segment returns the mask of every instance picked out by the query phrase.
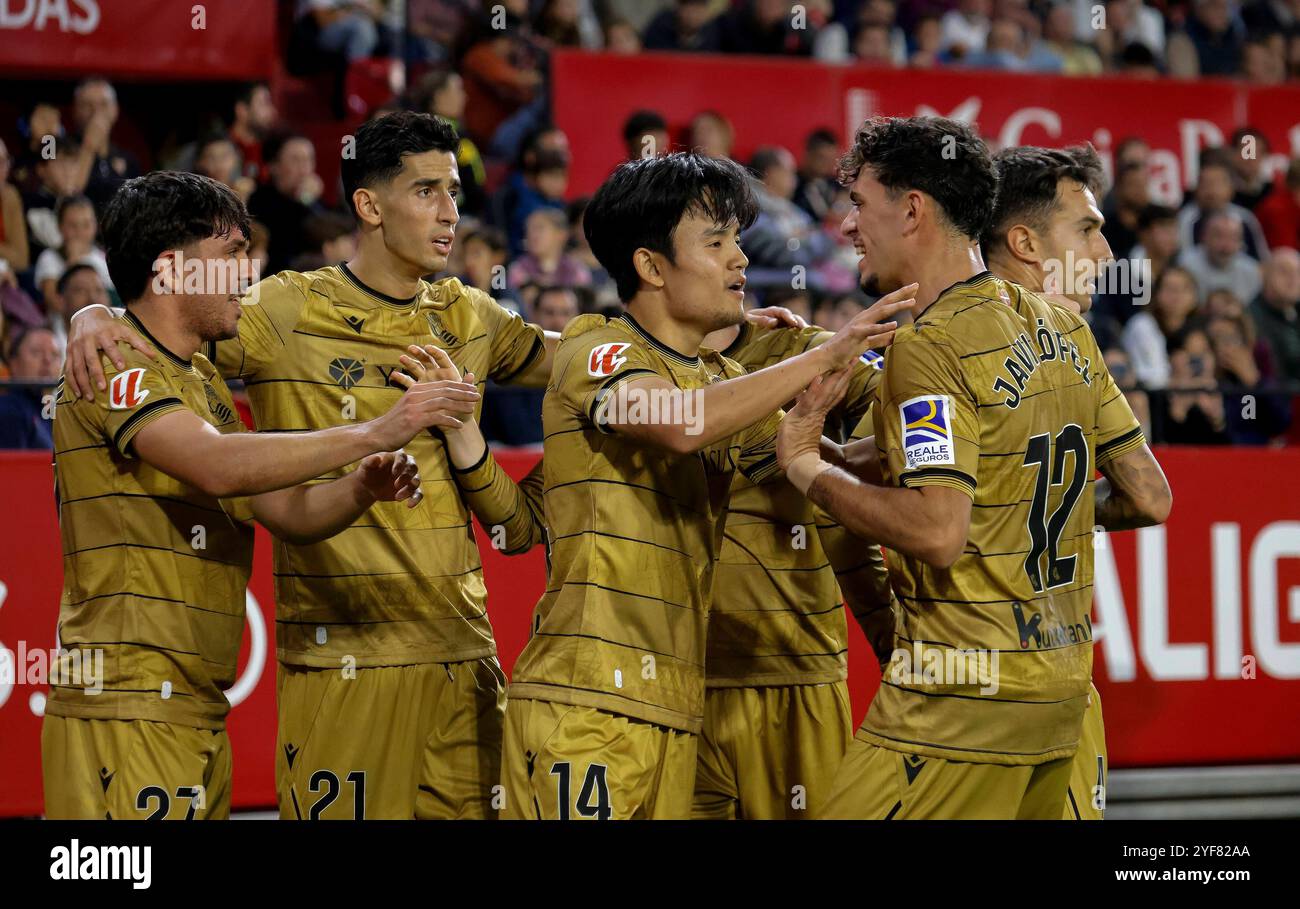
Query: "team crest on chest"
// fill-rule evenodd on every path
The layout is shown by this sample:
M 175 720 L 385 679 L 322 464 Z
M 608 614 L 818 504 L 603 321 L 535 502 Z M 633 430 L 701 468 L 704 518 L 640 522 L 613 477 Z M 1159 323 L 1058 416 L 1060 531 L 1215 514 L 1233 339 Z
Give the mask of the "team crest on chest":
M 233 413 L 229 407 L 221 401 L 213 387 L 205 383 L 204 388 L 208 406 L 211 414 L 223 424 L 229 422 L 233 419 Z
M 349 390 L 359 382 L 364 372 L 364 365 L 356 359 L 339 357 L 331 361 L 328 367 L 328 372 L 331 379 L 345 390 Z
M 431 332 L 445 344 L 450 347 L 455 347 L 461 344 L 460 339 L 452 332 L 444 326 L 439 315 L 435 312 L 430 312 L 426 314 Z

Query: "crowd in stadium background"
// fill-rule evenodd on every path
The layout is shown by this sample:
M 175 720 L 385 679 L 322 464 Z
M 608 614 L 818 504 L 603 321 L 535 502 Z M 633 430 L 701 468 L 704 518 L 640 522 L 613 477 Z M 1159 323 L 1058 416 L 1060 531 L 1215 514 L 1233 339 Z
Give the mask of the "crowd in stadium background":
M 399 107 L 427 111 L 453 121 L 462 132 L 460 221 L 450 270 L 547 329 L 558 330 L 578 312 L 618 310 L 618 296 L 582 236 L 583 199 L 568 192 L 570 141 L 551 119 L 547 63 L 554 48 L 603 49 L 622 54 L 668 51 L 786 55 L 887 67 L 963 67 L 1086 76 L 1105 73 L 1147 78 L 1227 77 L 1262 86 L 1300 78 L 1300 0 L 1201 0 L 1192 3 L 996 0 L 812 0 L 561 0 L 356 2 L 305 0 L 281 5 L 281 42 L 288 71 L 319 95 L 314 109 L 258 83 L 207 90 L 209 108 L 160 127 L 146 106 L 118 104 L 117 86 L 102 78 L 27 85 L 18 118 L 0 125 L 0 384 L 0 448 L 50 448 L 44 397 L 60 372 L 70 315 L 88 304 L 118 302 L 96 235 L 96 216 L 119 183 L 150 168 L 193 170 L 228 184 L 246 200 L 255 222 L 251 252 L 264 276 L 286 268 L 302 271 L 349 259 L 354 249 L 352 214 L 320 167 L 310 121 L 321 116 L 352 124 Z M 1300 162 L 1278 160 L 1263 134 L 1246 126 L 1220 148 L 1205 148 L 1180 206 L 1154 195 L 1140 123 L 1118 138 L 1103 210 L 1114 257 L 1149 264 L 1151 284 L 1141 293 L 1102 293 L 1089 316 L 1109 366 L 1154 443 L 1282 445 L 1300 395 Z M 837 230 L 848 200 L 835 178 L 840 142 L 829 128 L 756 149 L 747 159 L 762 215 L 744 236 L 753 305 L 781 304 L 824 327 L 836 330 L 866 302 L 856 287 L 855 253 Z M 741 144 L 728 117 L 704 108 L 680 131 L 651 108 L 608 127 L 620 132 L 628 157 L 688 147 L 727 157 Z M 540 390 L 494 389 L 487 399 L 484 428 L 495 442 L 540 443 Z M 406 86 L 389 95 L 385 75 L 394 60 L 402 62 Z

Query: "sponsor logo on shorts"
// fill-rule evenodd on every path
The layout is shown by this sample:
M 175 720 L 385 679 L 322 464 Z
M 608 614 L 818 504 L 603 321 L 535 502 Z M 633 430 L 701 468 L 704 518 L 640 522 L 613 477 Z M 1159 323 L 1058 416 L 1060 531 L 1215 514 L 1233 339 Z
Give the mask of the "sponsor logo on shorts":
M 900 411 L 902 426 L 904 455 L 908 469 L 932 465 L 952 465 L 956 463 L 950 416 L 950 399 L 943 395 L 928 395 L 909 399 L 902 404 Z

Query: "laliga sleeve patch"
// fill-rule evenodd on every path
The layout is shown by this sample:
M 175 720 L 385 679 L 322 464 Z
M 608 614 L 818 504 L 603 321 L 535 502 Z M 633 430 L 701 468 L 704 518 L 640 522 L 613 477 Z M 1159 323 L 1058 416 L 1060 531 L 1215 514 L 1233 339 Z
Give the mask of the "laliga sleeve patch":
M 620 355 L 631 345 L 624 342 L 612 342 L 600 345 L 592 349 L 589 355 L 588 370 L 589 375 L 593 377 L 605 377 L 611 375 L 627 362 L 627 358 Z
M 956 463 L 950 415 L 950 401 L 947 395 L 926 395 L 904 401 L 900 408 L 900 415 L 902 426 L 902 445 L 907 469 L 936 465 L 952 465 Z
M 114 410 L 127 410 L 132 409 L 143 403 L 150 394 L 149 390 L 143 388 L 145 368 L 134 368 L 118 374 L 111 379 L 109 391 L 109 407 Z
M 880 353 L 876 351 L 868 349 L 862 354 L 860 358 L 863 363 L 878 371 L 883 370 L 884 356 Z

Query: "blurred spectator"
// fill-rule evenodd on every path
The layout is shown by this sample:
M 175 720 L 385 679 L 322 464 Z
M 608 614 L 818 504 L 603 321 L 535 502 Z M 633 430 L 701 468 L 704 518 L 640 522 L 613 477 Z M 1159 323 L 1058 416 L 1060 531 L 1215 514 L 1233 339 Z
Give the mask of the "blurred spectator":
M 1263 287 L 1259 297 L 1251 304 L 1251 312 L 1261 337 L 1267 341 L 1272 351 L 1280 379 L 1291 384 L 1294 392 L 1300 390 L 1300 338 L 1300 253 L 1293 249 L 1277 249 L 1263 268 Z
M 56 288 L 60 302 L 58 307 L 65 319 L 70 319 L 79 310 L 92 305 L 111 305 L 112 301 L 105 284 L 95 267 L 84 262 L 69 266 L 58 280 Z
M 632 160 L 643 157 L 650 157 L 666 154 L 671 150 L 667 123 L 658 112 L 646 110 L 641 110 L 633 113 L 624 123 L 622 133 L 627 160 Z
M 991 26 L 989 15 L 991 8 L 991 0 L 959 0 L 957 7 L 946 12 L 941 19 L 940 50 L 957 59 L 985 50 Z
M 1062 65 L 1061 58 L 1038 42 L 1031 42 L 1024 27 L 1019 21 L 1009 18 L 1000 18 L 993 21 L 987 39 L 984 50 L 970 52 L 962 59 L 965 64 L 975 68 L 997 69 L 1012 71 L 1059 72 Z
M 1216 380 L 1223 389 L 1224 407 L 1229 440 L 1234 444 L 1263 445 L 1283 433 L 1288 426 L 1290 401 L 1287 396 L 1270 393 L 1267 385 L 1270 378 L 1260 368 L 1253 353 L 1254 333 L 1250 319 L 1240 312 L 1234 316 L 1222 315 L 1210 318 L 1206 325 L 1206 332 L 1217 367 Z
M 66 136 L 61 120 L 61 113 L 57 105 L 39 100 L 30 105 L 27 117 L 18 122 L 19 131 L 26 143 L 17 153 L 13 168 L 14 182 L 22 193 L 34 192 L 40 183 L 35 170 L 38 163 L 48 158 L 46 151 L 50 138 L 61 139 Z M 82 189 L 88 174 L 88 167 L 86 174 L 82 176 Z
M 464 78 L 467 100 L 465 111 L 466 127 L 470 135 L 478 141 L 489 145 L 499 126 L 511 116 L 538 98 L 545 82 L 541 51 L 526 33 L 524 22 L 515 11 L 507 7 L 506 29 L 495 29 L 488 20 L 480 24 L 479 37 L 462 58 L 460 70 Z M 526 11 L 527 3 L 518 3 L 522 7 Z
M 634 55 L 640 53 L 643 49 L 640 36 L 630 23 L 622 19 L 613 19 L 605 26 L 605 48 L 608 52 L 626 55 Z
M 1145 45 L 1135 42 L 1127 45 L 1123 48 L 1115 62 L 1114 69 L 1123 75 L 1134 78 L 1155 79 L 1161 75 L 1155 57 Z
M 1121 338 L 1121 343 L 1130 360 L 1135 375 L 1141 386 L 1149 390 L 1160 390 L 1169 385 L 1171 373 L 1169 351 L 1177 347 L 1197 306 L 1197 289 L 1195 280 L 1187 270 L 1177 266 L 1169 266 L 1157 280 L 1149 308 L 1135 314 L 1126 322 Z
M 7 359 L 12 379 L 29 381 L 34 384 L 10 386 L 0 398 L 0 449 L 52 449 L 52 422 L 46 417 L 45 396 L 51 394 L 61 372 L 63 357 L 63 345 L 47 327 L 23 328 L 13 334 Z
M 1242 46 L 1241 76 L 1248 82 L 1255 85 L 1277 85 L 1286 81 L 1286 64 L 1284 46 L 1277 46 L 1271 37 L 1258 36 L 1247 39 Z
M 786 308 L 810 324 L 814 324 L 812 301 L 810 292 L 805 289 L 796 289 L 785 286 L 779 286 L 771 289 L 765 293 L 762 299 L 762 306 L 780 306 Z
M 1116 258 L 1128 257 L 1138 242 L 1138 227 L 1142 211 L 1150 204 L 1148 173 L 1144 165 L 1129 163 L 1118 167 L 1113 189 L 1103 210 L 1105 222 L 1103 232 Z
M 0 139 L 0 262 L 4 262 L 13 272 L 25 271 L 31 262 L 28 236 L 21 195 L 9 181 L 11 169 L 11 160 L 7 146 Z
M 311 41 L 320 51 L 337 56 L 347 62 L 367 58 L 373 54 L 379 42 L 378 23 L 382 10 L 377 0 L 299 0 L 295 29 L 306 30 L 311 36 Z
M 289 267 L 293 259 L 310 249 L 304 228 L 308 218 L 325 210 L 318 200 L 324 184 L 315 170 L 315 148 L 307 137 L 297 134 L 271 136 L 265 143 L 269 180 L 255 190 L 248 202 L 249 214 L 269 230 L 269 260 L 264 275 L 269 275 Z
M 759 209 L 758 219 L 741 237 L 752 268 L 788 271 L 799 265 L 807 270 L 817 265 L 819 260 L 830 254 L 834 244 L 830 237 L 822 233 L 809 214 L 792 202 L 798 181 L 794 158 L 787 149 L 775 146 L 765 146 L 756 150 L 749 167 L 757 179 L 754 192 Z
M 862 26 L 880 27 L 886 30 L 891 65 L 900 66 L 907 65 L 908 55 L 907 35 L 898 24 L 898 10 L 896 0 L 867 0 L 861 6 L 858 13 L 858 24 Z
M 577 293 L 572 287 L 555 285 L 539 289 L 533 302 L 531 320 L 547 331 L 562 332 L 569 321 L 579 315 L 581 308 Z
M 1165 441 L 1176 444 L 1211 445 L 1228 444 L 1227 421 L 1223 397 L 1218 391 L 1215 376 L 1217 364 L 1205 333 L 1197 328 L 1186 333 L 1182 346 L 1170 355 L 1170 389 L 1167 395 L 1167 418 L 1164 425 Z
M 1252 211 L 1272 191 L 1273 185 L 1266 177 L 1263 166 L 1271 151 L 1271 146 L 1266 136 L 1255 128 L 1247 126 L 1235 131 L 1225 149 L 1230 154 L 1226 157 L 1232 166 L 1234 182 L 1234 204 Z
M 1253 299 L 1259 292 L 1261 285 L 1260 267 L 1258 262 L 1243 252 L 1243 229 L 1241 221 L 1230 212 L 1218 212 L 1205 219 L 1202 242 L 1196 246 L 1181 253 L 1178 260 L 1180 265 L 1192 274 L 1198 286 L 1202 303 L 1212 290 L 1223 288 L 1231 290 L 1245 299 Z
M 600 24 L 591 6 L 590 0 L 545 0 L 537 17 L 536 31 L 539 37 L 558 47 L 578 47 L 597 50 L 602 44 Z
M 1073 11 L 1063 2 L 1050 7 L 1044 22 L 1044 48 L 1060 59 L 1062 73 L 1073 76 L 1084 75 L 1099 75 L 1102 71 L 1102 61 L 1096 50 L 1088 44 L 1075 40 Z
M 539 208 L 528 217 L 526 226 L 525 253 L 510 264 L 508 271 L 509 285 L 516 289 L 530 283 L 546 286 L 563 285 L 574 286 L 591 284 L 591 274 L 581 262 L 565 252 L 569 236 L 567 215 L 561 208 Z
M 335 265 L 351 260 L 356 254 L 356 228 L 352 218 L 335 212 L 325 211 L 313 215 L 304 222 L 303 229 L 307 249 L 293 260 L 290 265 L 291 270 L 301 272 L 313 271 L 329 265 Z
M 259 182 L 265 178 L 265 164 L 263 156 L 263 143 L 276 127 L 278 120 L 278 112 L 274 105 L 270 90 L 266 83 L 256 82 L 244 86 L 234 100 L 229 136 L 241 155 L 242 175 Z
M 566 154 L 557 150 L 543 148 L 528 158 L 521 181 L 514 184 L 513 203 L 509 213 L 508 243 L 512 255 L 517 255 L 524 249 L 526 226 L 533 213 L 540 210 L 557 210 L 562 213 L 565 207 L 564 198 L 567 189 L 569 160 Z
M 731 158 L 734 139 L 733 125 L 721 114 L 711 109 L 697 114 L 691 120 L 689 131 L 689 147 L 709 156 L 723 158 Z
M 1100 47 L 1110 45 L 1110 55 L 1122 58 L 1126 50 L 1136 45 L 1148 50 L 1153 64 L 1163 57 L 1166 39 L 1165 22 L 1159 11 L 1147 5 L 1141 0 L 1110 0 L 1105 5 L 1105 27 L 1090 31 Z
M 1230 290 L 1222 289 L 1213 292 L 1209 295 L 1203 308 L 1204 318 L 1208 321 L 1223 319 L 1235 321 L 1241 326 L 1242 332 L 1255 364 L 1263 381 L 1272 383 L 1278 380 L 1278 369 L 1272 349 L 1267 341 L 1261 337 L 1245 303 Z M 1213 343 L 1213 332 L 1210 339 Z
M 586 237 L 584 227 L 585 210 L 590 201 L 590 197 L 580 197 L 569 204 L 568 211 L 571 255 L 587 268 L 591 276 L 592 312 L 608 306 L 621 306 L 616 287 L 608 272 L 595 256 Z
M 1200 76 L 1233 76 L 1240 68 L 1242 45 L 1246 36 L 1243 24 L 1228 0 L 1192 0 L 1192 14 L 1181 31 L 1172 33 L 1166 43 L 1170 74 L 1184 78 Z
M 1199 173 L 1192 200 L 1182 208 L 1179 214 L 1180 241 L 1182 246 L 1191 247 L 1201 241 L 1201 234 L 1204 228 L 1206 216 L 1221 212 L 1233 213 L 1243 226 L 1243 251 L 1259 261 L 1267 256 L 1268 248 L 1258 221 L 1250 210 L 1232 202 L 1235 191 L 1232 152 L 1222 148 L 1206 148 L 1200 155 Z
M 89 156 L 83 157 L 74 141 L 55 137 L 49 144 L 51 156 L 38 158 L 34 166 L 35 186 L 31 191 L 23 193 L 23 205 L 26 212 L 31 255 L 36 256 L 45 248 L 58 248 L 62 242 L 58 225 L 57 207 L 61 198 L 83 195 L 87 170 L 84 166 Z
M 194 161 L 194 172 L 208 177 L 229 187 L 246 203 L 256 187 L 256 181 L 252 177 L 244 176 L 236 144 L 225 134 L 216 134 L 201 140 L 196 144 L 196 153 Z
M 820 299 L 813 308 L 813 324 L 829 331 L 838 331 L 864 308 L 861 296 L 855 292 L 836 295 L 828 295 Z
M 74 92 L 74 117 L 78 130 L 78 140 L 83 150 L 94 155 L 85 192 L 99 210 L 123 182 L 141 174 L 139 164 L 131 153 L 111 143 L 111 132 L 120 114 L 115 88 L 107 81 L 96 76 L 83 80 Z
M 41 296 L 47 311 L 51 316 L 63 315 L 56 283 L 70 265 L 87 264 L 94 268 L 107 288 L 112 288 L 104 253 L 95 243 L 97 232 L 97 221 L 94 207 L 86 196 L 65 197 L 58 205 L 57 215 L 61 241 L 59 246 L 45 249 L 37 259 L 34 268 L 33 281 Z
M 497 229 L 485 227 L 469 231 L 458 242 L 463 255 L 463 270 L 462 279 L 468 284 L 486 292 L 501 301 L 502 297 L 508 295 L 507 270 L 507 251 L 503 235 Z
M 889 28 L 881 25 L 868 23 L 860 25 L 853 39 L 853 55 L 857 62 L 885 66 L 895 66 L 891 45 Z
M 933 14 L 927 14 L 918 20 L 912 33 L 913 47 L 908 61 L 910 66 L 917 68 L 930 68 L 939 65 L 943 50 L 942 46 L 943 34 L 941 20 Z
M 1150 401 L 1146 392 L 1139 387 L 1127 353 L 1122 348 L 1112 347 L 1104 351 L 1104 361 L 1117 387 L 1122 391 L 1148 442 L 1153 441 Z
M 252 273 L 261 276 L 266 276 L 270 274 L 267 268 L 269 260 L 269 232 L 265 225 L 253 219 L 250 223 L 250 231 L 248 256 Z
M 754 54 L 809 55 L 812 49 L 811 28 L 794 28 L 790 0 L 742 0 L 719 19 L 720 50 L 727 53 Z
M 1256 213 L 1267 242 L 1271 247 L 1281 247 L 1300 248 L 1300 156 L 1292 160 L 1284 175 L 1279 176 L 1275 189 L 1260 203 Z
M 708 0 L 676 0 L 672 8 L 663 10 L 651 20 L 643 32 L 642 42 L 646 50 L 660 50 L 702 52 L 718 52 L 721 48 L 721 39 L 718 19 L 714 16 Z
M 462 132 L 456 156 L 461 188 L 458 200 L 458 209 L 462 215 L 467 214 L 481 216 L 485 213 L 487 205 L 485 185 L 487 181 L 486 169 L 478 147 L 471 138 L 463 133 L 462 121 L 465 114 L 467 96 L 462 77 L 454 71 L 444 70 L 427 74 L 420 86 L 420 108 L 426 112 L 445 119 Z
M 794 196 L 794 202 L 820 224 L 825 220 L 830 212 L 841 188 L 837 178 L 838 170 L 839 144 L 832 130 L 821 128 L 810 133 L 805 142 L 804 155 L 799 165 L 797 185 Z

